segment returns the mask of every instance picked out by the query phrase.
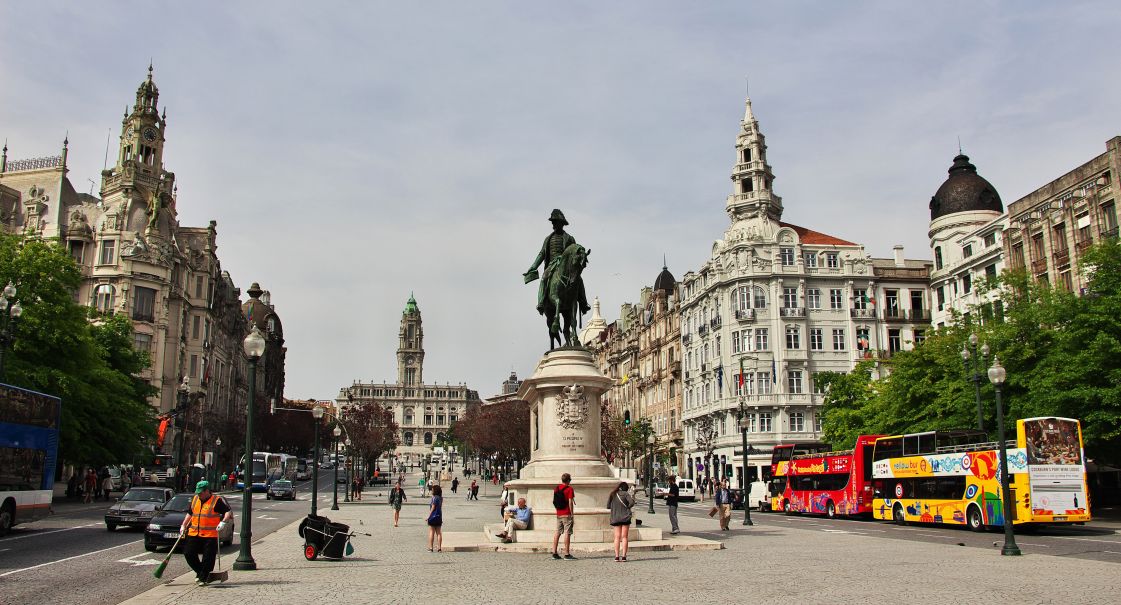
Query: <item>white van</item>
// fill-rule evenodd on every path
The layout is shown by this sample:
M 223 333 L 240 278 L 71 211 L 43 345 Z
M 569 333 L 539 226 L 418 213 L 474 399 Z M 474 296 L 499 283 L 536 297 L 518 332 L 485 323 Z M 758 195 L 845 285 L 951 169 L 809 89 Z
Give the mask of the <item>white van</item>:
M 680 501 L 695 501 L 696 497 L 695 487 L 693 480 L 685 478 L 678 478 L 676 480 L 679 491 L 678 497 Z

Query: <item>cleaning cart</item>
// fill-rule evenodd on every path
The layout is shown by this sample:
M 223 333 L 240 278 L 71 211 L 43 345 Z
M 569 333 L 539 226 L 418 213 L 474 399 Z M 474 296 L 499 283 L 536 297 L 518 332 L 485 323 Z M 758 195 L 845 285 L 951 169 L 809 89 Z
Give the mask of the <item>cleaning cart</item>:
M 300 524 L 298 528 L 299 535 L 304 538 L 304 557 L 311 562 L 321 556 L 327 559 L 339 560 L 345 556 L 353 553 L 353 547 L 350 543 L 350 538 L 356 534 L 351 533 L 348 525 L 332 522 L 326 517 L 309 514 Z

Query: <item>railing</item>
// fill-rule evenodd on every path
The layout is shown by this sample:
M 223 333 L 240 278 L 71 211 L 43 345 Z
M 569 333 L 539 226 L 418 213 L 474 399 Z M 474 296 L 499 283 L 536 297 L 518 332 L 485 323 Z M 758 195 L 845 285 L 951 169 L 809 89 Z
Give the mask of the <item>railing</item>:
M 1046 259 L 1040 259 L 1038 260 L 1034 260 L 1031 262 L 1031 266 L 1033 274 L 1039 274 L 1047 272 L 1047 264 Z
M 1115 239 L 1118 238 L 1118 234 L 1119 230 L 1117 226 L 1110 229 L 1102 231 L 1101 234 L 1103 238 L 1111 238 Z
M 713 330 L 718 329 L 721 325 L 721 319 L 718 315 L 710 320 L 710 325 Z
M 894 322 L 904 322 L 908 319 L 906 310 L 887 308 L 884 312 L 884 317 L 885 321 Z
M 926 279 L 929 275 L 928 269 L 924 268 L 875 268 L 874 273 L 877 277 L 900 279 L 914 279 L 919 280 Z
M 54 168 L 62 166 L 62 155 L 54 156 L 14 160 L 6 162 L 4 172 L 13 172 Z
M 1069 249 L 1061 249 L 1053 252 L 1053 258 L 1056 266 L 1068 265 L 1070 260 L 1069 255 Z
M 805 309 L 801 307 L 780 307 L 780 317 L 805 317 Z
M 703 336 L 706 334 L 708 330 L 707 325 L 702 324 L 698 328 L 697 333 L 698 331 L 698 335 Z
M 136 313 L 132 313 L 132 319 L 138 321 L 142 321 L 151 323 L 154 322 L 154 314 Z
M 910 310 L 912 320 L 916 321 L 929 322 L 931 319 L 931 315 L 929 310 L 925 309 Z
M 1092 240 L 1088 238 L 1077 242 L 1076 245 L 1076 249 L 1079 254 L 1081 254 L 1088 250 L 1093 244 Z
M 755 309 L 735 309 L 735 319 L 742 321 L 752 321 L 756 319 Z
M 690 334 L 684 334 L 682 337 L 682 342 L 684 345 L 688 345 L 690 343 L 692 335 Z
M 854 308 L 849 311 L 852 318 L 863 319 L 875 319 L 877 316 L 875 308 L 868 308 L 860 309 Z

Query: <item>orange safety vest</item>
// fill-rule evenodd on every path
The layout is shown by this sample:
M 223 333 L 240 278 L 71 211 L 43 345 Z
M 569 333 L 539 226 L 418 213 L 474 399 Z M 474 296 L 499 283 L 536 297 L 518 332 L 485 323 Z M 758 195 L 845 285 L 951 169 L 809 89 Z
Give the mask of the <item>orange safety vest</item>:
M 214 512 L 214 507 L 219 499 L 218 495 L 213 494 L 206 502 L 202 502 L 197 495 L 193 497 L 191 505 L 191 520 L 188 530 L 188 535 L 206 538 L 218 538 L 217 528 L 222 516 Z

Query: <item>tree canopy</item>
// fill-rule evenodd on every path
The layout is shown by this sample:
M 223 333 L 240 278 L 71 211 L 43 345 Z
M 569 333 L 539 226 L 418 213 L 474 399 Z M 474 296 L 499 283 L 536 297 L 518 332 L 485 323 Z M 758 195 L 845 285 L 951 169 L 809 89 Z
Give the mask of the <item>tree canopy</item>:
M 987 287 L 1000 288 L 1002 306 L 979 306 L 908 351 L 901 351 L 885 361 L 891 373 L 880 381 L 869 378 L 874 361 L 860 362 L 852 373 L 824 375 L 828 385 L 823 426 L 827 440 L 836 447 L 850 447 L 859 434 L 883 434 L 954 428 L 976 428 L 977 406 L 971 367 L 960 356 L 972 332 L 992 350 L 988 359 L 976 359 L 981 379 L 981 406 L 986 432 L 995 436 L 995 393 L 985 373 L 996 355 L 1007 370 L 1007 382 L 1002 389 L 1008 431 L 1016 419 L 1038 416 L 1060 416 L 1080 419 L 1088 457 L 1117 463 L 1121 460 L 1121 245 L 1115 239 L 1095 246 L 1085 253 L 1080 269 L 1090 276 L 1089 287 L 1081 296 L 1015 271 L 1007 271 Z

